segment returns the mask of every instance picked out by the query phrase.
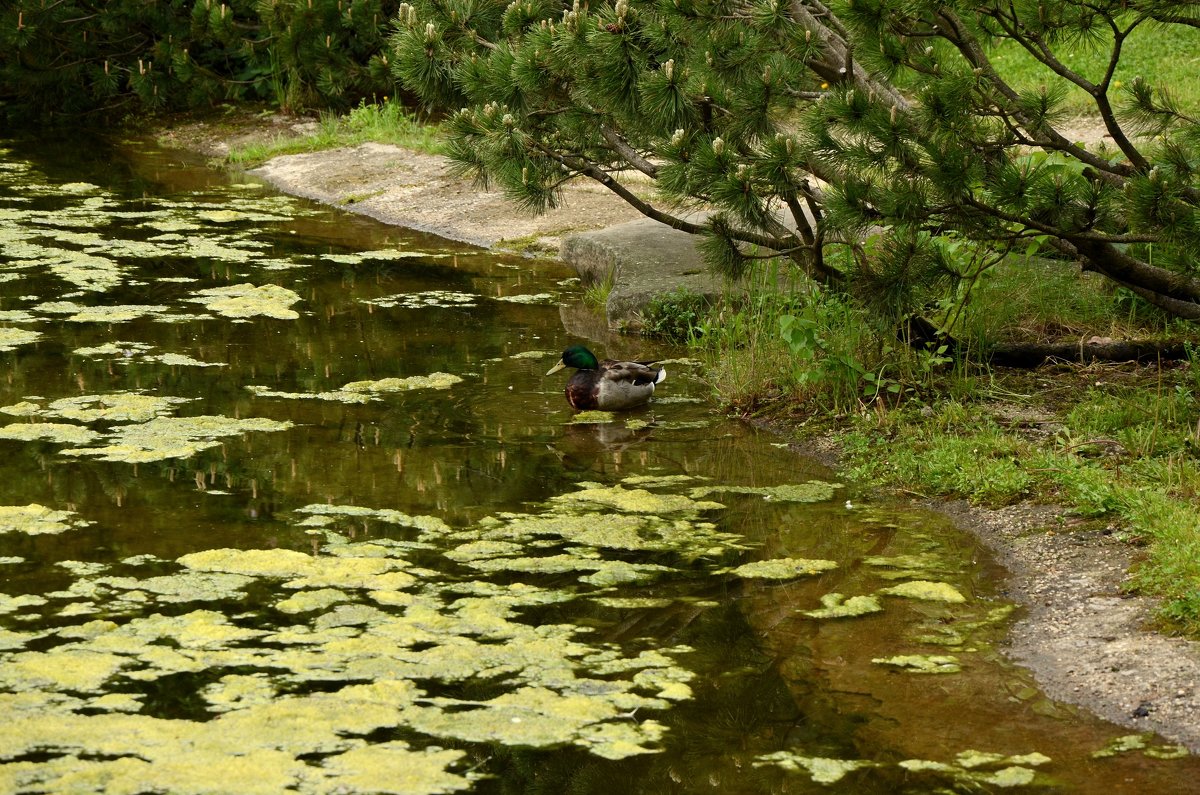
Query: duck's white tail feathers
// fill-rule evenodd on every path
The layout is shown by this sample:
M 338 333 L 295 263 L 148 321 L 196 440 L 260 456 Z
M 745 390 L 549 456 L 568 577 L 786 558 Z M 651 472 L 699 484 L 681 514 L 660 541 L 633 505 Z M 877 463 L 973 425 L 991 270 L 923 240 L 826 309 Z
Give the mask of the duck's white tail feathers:
M 656 384 L 663 382 L 666 378 L 667 374 L 665 367 L 659 369 L 657 376 L 654 382 Z

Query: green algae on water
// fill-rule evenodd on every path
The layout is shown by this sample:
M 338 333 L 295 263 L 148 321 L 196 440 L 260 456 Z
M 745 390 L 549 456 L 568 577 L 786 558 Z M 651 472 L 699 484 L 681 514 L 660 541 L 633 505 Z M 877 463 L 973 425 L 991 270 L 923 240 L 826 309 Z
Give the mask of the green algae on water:
M 99 422 L 145 422 L 172 412 L 174 406 L 190 402 L 192 398 L 170 397 L 160 397 L 134 392 L 120 392 L 100 395 L 86 395 L 55 400 L 44 408 L 30 399 L 14 405 L 0 407 L 0 411 L 18 416 L 36 416 L 77 421 L 86 423 Z
M 926 601 L 937 601 L 949 603 L 963 603 L 967 599 L 956 589 L 947 583 L 922 580 L 916 580 L 881 589 L 876 593 Z
M 424 308 L 468 308 L 476 306 L 479 299 L 479 295 L 468 293 L 439 290 L 414 293 L 404 293 L 385 296 L 373 299 L 362 299 L 363 303 L 384 308 L 419 309 Z
M 898 655 L 893 657 L 872 659 L 871 663 L 888 666 L 913 673 L 944 674 L 961 672 L 961 667 L 957 657 L 950 655 Z
M 55 510 L 36 503 L 32 503 L 22 506 L 0 506 L 0 534 L 15 533 L 30 535 L 39 535 L 58 534 L 71 529 L 87 526 L 91 523 L 81 519 L 73 511 Z
M 182 354 L 170 353 L 152 354 L 153 346 L 146 343 L 115 341 L 96 346 L 75 348 L 75 355 L 91 357 L 113 357 L 119 362 L 125 364 L 136 362 L 157 362 L 170 366 L 210 367 L 227 365 L 222 362 L 204 362 Z
M 503 296 L 496 296 L 496 300 L 505 302 L 521 304 L 538 304 L 549 303 L 555 300 L 555 295 L 548 293 L 539 293 L 535 294 L 518 294 Z
M 404 378 L 393 377 L 375 380 L 350 382 L 335 390 L 311 393 L 302 393 L 278 391 L 259 385 L 249 385 L 245 388 L 258 397 L 270 397 L 288 399 L 311 399 L 352 403 L 364 403 L 379 399 L 380 394 L 411 391 L 421 389 L 436 389 L 443 390 L 463 381 L 461 377 L 449 373 L 435 372 L 425 376 L 412 376 Z
M 150 317 L 160 320 L 179 320 L 190 319 L 194 316 L 178 316 L 168 315 L 168 306 L 156 305 L 131 305 L 83 306 L 70 301 L 45 302 L 36 306 L 33 310 L 47 314 L 65 315 L 65 321 L 81 323 L 122 323 L 145 317 Z
M 798 772 L 801 768 L 807 771 L 815 783 L 824 784 L 835 784 L 854 770 L 873 767 L 877 764 L 866 760 L 851 760 L 823 757 L 803 756 L 787 750 L 757 756 L 752 764 L 756 767 L 775 765 L 789 772 Z
M 35 342 L 43 336 L 40 332 L 15 328 L 0 328 L 0 351 L 11 351 L 16 349 L 17 347 Z
M 46 422 L 48 423 L 19 423 L 0 426 L 0 438 L 27 442 L 37 440 L 76 445 L 84 445 L 89 444 L 99 437 L 99 433 L 83 426 L 66 423 Z
M 570 424 L 601 424 L 610 423 L 615 421 L 615 413 L 610 411 L 590 410 L 577 412 L 570 420 Z
M 800 611 L 803 615 L 818 619 L 828 619 L 854 617 L 879 612 L 883 609 L 878 600 L 873 596 L 864 595 L 847 597 L 839 593 L 827 593 L 820 598 L 822 608 L 804 611 Z
M 694 514 L 706 511 L 724 509 L 724 504 L 701 500 L 679 494 L 658 494 L 645 489 L 627 489 L 618 485 L 610 487 L 594 487 L 554 497 L 551 502 L 560 505 L 579 505 L 613 509 L 622 512 L 660 515 L 677 513 Z
M 210 310 L 228 318 L 242 319 L 259 316 L 278 319 L 295 319 L 299 317 L 299 313 L 289 307 L 302 299 L 292 290 L 273 284 L 257 286 L 247 283 L 235 285 L 199 290 L 194 297 L 185 299 L 200 304 Z
M 1103 748 L 1091 753 L 1092 758 L 1107 758 L 1134 751 L 1140 751 L 1147 757 L 1167 760 L 1187 757 L 1191 754 L 1186 747 L 1178 745 L 1150 745 L 1154 735 L 1148 734 L 1130 734 L 1116 737 Z
M 747 579 L 764 579 L 783 580 L 806 576 L 810 576 L 835 569 L 838 565 L 835 561 L 818 559 L 778 558 L 774 559 L 750 562 L 731 569 L 722 570 L 718 573 L 727 573 Z
M 787 484 L 775 486 L 761 487 L 718 485 L 695 487 L 690 494 L 695 498 L 702 498 L 714 493 L 732 493 L 761 495 L 766 500 L 786 502 L 815 503 L 832 500 L 837 490 L 844 484 L 814 480 L 800 484 Z
M 202 415 L 193 417 L 156 417 L 143 423 L 115 426 L 106 437 L 107 444 L 97 447 L 82 447 L 63 449 L 63 455 L 91 457 L 106 461 L 133 463 L 157 461 L 173 458 L 188 458 L 203 450 L 219 445 L 221 437 L 236 436 L 249 432 L 271 432 L 285 430 L 293 426 L 290 422 L 258 418 L 235 419 L 230 417 Z

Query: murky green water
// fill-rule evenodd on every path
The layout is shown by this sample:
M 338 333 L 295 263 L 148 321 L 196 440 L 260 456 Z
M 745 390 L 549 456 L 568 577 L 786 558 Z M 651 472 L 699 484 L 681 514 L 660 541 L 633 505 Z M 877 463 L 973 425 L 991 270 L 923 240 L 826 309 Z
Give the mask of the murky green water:
M 10 142 L 0 169 L 0 332 L 5 377 L 0 398 L 0 710 L 0 792 L 542 792 L 546 793 L 1043 791 L 1127 793 L 1200 791 L 1200 765 L 1151 736 L 1138 748 L 1112 750 L 1126 732 L 1049 701 L 997 651 L 1012 611 L 990 588 L 997 574 L 970 540 L 939 518 L 867 502 L 769 437 L 711 414 L 702 372 L 688 360 L 668 363 L 669 378 L 650 407 L 607 424 L 572 424 L 559 379 L 541 376 L 567 342 L 599 334 L 566 270 L 505 258 L 327 210 L 135 145 L 107 148 L 91 140 L 56 144 Z M 672 357 L 644 340 L 598 338 L 592 345 L 608 356 Z

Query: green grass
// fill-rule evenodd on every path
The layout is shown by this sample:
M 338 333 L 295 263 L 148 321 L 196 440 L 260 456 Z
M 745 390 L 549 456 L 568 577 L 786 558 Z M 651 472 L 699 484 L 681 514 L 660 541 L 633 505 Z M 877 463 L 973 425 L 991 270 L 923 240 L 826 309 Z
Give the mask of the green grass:
M 602 278 L 592 281 L 585 286 L 583 299 L 586 304 L 601 311 L 605 308 L 615 282 L 616 273 L 614 269 L 609 269 Z
M 955 334 L 977 351 L 1006 342 L 1024 342 L 1095 335 L 1119 338 L 1131 336 L 1143 337 L 1160 335 L 1171 327 L 1166 316 L 1096 274 L 1081 273 L 1077 264 L 1013 255 L 984 274 L 972 290 L 971 297 Z
M 1140 76 L 1152 81 L 1155 85 L 1168 87 L 1176 100 L 1184 109 L 1200 110 L 1200 81 L 1195 80 L 1200 71 L 1200 30 L 1179 25 L 1163 26 L 1142 25 L 1130 36 L 1122 50 L 1121 61 L 1115 74 L 1113 87 L 1118 90 Z M 1016 44 L 1005 41 L 994 48 L 989 55 L 1000 74 L 1018 89 L 1032 89 L 1056 81 L 1068 85 Z M 1055 53 L 1066 66 L 1095 83 L 1102 78 L 1108 62 L 1109 38 L 1105 37 L 1095 44 L 1082 42 L 1060 43 L 1055 46 Z M 1095 114 L 1094 102 L 1080 89 L 1070 84 L 1064 110 L 1076 114 Z
M 279 136 L 270 141 L 252 144 L 231 150 L 227 158 L 229 162 L 245 167 L 252 167 L 279 155 L 309 152 L 356 145 L 366 142 L 387 143 L 431 154 L 439 154 L 445 151 L 437 125 L 418 121 L 414 115 L 397 102 L 388 101 L 380 104 L 361 104 L 345 115 L 323 114 L 319 119 L 317 131 L 310 135 L 295 137 Z
M 1056 407 L 1034 391 L 1024 397 L 1024 407 L 1049 416 L 1062 427 L 1052 437 L 1022 431 L 1020 425 L 1001 422 L 996 400 L 978 391 L 968 403 L 946 398 L 922 409 L 910 404 L 895 411 L 866 411 L 852 420 L 852 427 L 842 435 L 846 469 L 853 478 L 924 496 L 964 497 L 987 506 L 1005 504 L 1028 498 L 1057 502 L 1075 517 L 1117 524 L 1125 538 L 1146 547 L 1146 559 L 1132 575 L 1133 588 L 1163 598 L 1160 616 L 1169 629 L 1200 635 L 1200 511 L 1195 510 L 1200 489 L 1200 399 L 1194 389 L 1200 363 L 1194 360 L 1185 366 L 1161 369 L 1128 366 L 1111 373 L 1124 381 L 1085 388 L 1076 383 L 1077 402 Z M 1092 373 L 1080 371 L 1074 378 L 1093 378 Z

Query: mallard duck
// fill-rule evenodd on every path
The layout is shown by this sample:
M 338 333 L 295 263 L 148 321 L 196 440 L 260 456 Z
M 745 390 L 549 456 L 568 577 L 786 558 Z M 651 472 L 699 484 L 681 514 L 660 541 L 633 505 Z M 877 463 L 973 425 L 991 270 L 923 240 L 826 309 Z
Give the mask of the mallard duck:
M 582 345 L 572 345 L 564 351 L 560 361 L 545 374 L 551 375 L 566 367 L 575 367 L 578 371 L 569 379 L 564 393 L 571 406 L 577 410 L 603 410 L 608 411 L 629 409 L 645 404 L 653 394 L 656 385 L 666 378 L 666 370 L 661 367 L 650 367 L 654 362 L 641 362 L 606 360 L 599 361 L 591 351 Z

